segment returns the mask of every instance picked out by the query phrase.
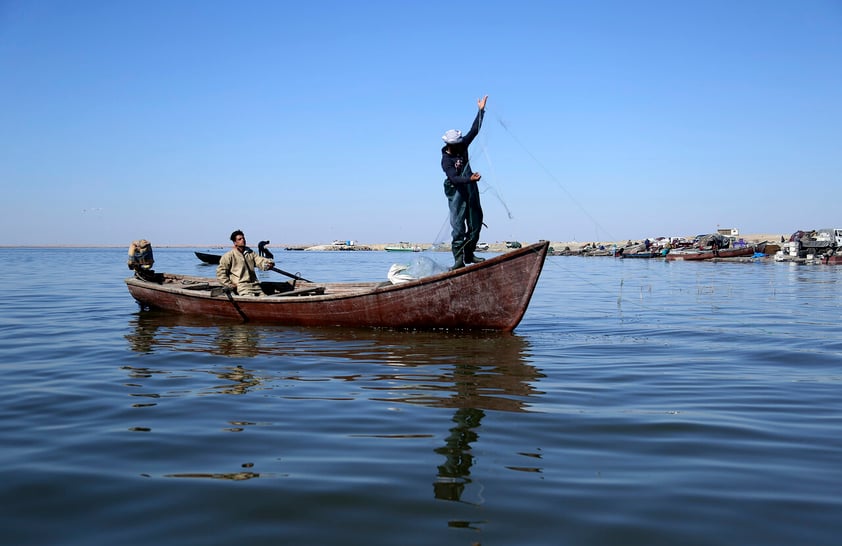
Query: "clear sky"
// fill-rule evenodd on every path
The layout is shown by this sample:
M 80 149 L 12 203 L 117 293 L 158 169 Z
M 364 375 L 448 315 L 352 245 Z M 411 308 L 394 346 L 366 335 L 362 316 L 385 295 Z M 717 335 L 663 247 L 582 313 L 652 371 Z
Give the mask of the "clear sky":
M 155 245 L 227 245 L 229 232 L 241 227 L 252 244 L 268 238 L 274 245 L 320 243 L 349 238 L 363 243 L 450 241 L 440 159 L 441 136 L 448 128 L 469 129 L 479 96 L 489 95 L 485 125 L 471 148 L 472 167 L 483 174 L 484 241 L 520 240 L 591 241 L 705 233 L 732 226 L 744 233 L 780 233 L 842 225 L 842 0 L 568 1 L 322 1 L 318 2 L 181 0 L 0 0 L 0 245 L 128 245 L 133 239 L 147 238 Z

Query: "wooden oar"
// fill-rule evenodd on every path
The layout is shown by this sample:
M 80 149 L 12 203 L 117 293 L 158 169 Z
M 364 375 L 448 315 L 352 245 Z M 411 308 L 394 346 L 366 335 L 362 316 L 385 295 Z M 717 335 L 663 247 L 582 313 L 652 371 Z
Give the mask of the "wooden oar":
M 271 270 L 289 277 L 294 279 L 299 280 L 306 282 L 314 282 L 300 276 L 299 274 L 293 274 L 275 267 L 270 267 Z
M 216 287 L 212 288 L 210 293 L 212 297 L 216 297 L 224 293 L 244 322 L 248 322 L 249 320 L 238 304 L 233 298 L 232 292 L 233 290 L 225 286 L 220 287 Z
M 280 269 L 276 267 L 271 267 L 270 269 L 276 272 L 284 275 L 293 279 L 308 282 L 313 282 L 306 279 L 297 274 L 290 273 L 286 271 Z M 268 241 L 261 241 L 259 244 L 259 249 L 262 253 L 267 255 L 266 257 L 273 260 L 273 256 L 267 249 L 263 248 L 270 242 Z M 247 248 L 244 254 L 247 254 L 253 252 L 251 249 Z

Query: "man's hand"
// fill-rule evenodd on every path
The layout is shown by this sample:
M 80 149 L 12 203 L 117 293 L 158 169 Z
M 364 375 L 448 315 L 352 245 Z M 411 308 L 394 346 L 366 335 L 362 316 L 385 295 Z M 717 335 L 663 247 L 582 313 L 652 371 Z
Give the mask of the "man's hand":
M 479 110 L 484 110 L 487 102 L 488 97 L 487 95 L 477 101 L 478 106 Z
M 470 175 L 470 180 L 474 182 L 480 181 L 481 177 L 480 173 L 472 173 L 471 177 Z

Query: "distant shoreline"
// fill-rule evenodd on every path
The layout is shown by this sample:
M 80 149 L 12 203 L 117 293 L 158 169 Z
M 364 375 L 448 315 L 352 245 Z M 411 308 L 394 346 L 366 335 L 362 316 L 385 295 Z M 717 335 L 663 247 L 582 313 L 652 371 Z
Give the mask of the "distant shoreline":
M 128 249 L 130 242 L 125 245 L 89 245 L 67 244 L 17 245 L 0 245 L 4 249 L 84 249 L 88 248 L 105 249 Z M 645 239 L 624 239 L 615 241 L 600 241 L 596 240 L 578 241 L 550 241 L 550 245 L 558 251 L 566 247 L 574 249 L 593 244 L 608 247 L 615 245 L 622 248 L 629 242 L 641 242 Z M 309 248 L 319 250 L 329 250 L 350 249 L 345 245 L 321 244 L 304 245 L 300 244 L 279 244 L 266 246 L 273 251 L 279 251 L 289 248 L 300 250 Z M 771 233 L 751 234 L 737 236 L 748 243 L 755 244 L 763 242 L 780 242 L 783 237 L 786 241 L 791 234 Z M 231 245 L 169 245 L 163 244 L 157 245 L 152 241 L 153 249 L 208 249 L 223 252 L 229 249 Z M 372 251 L 385 251 L 386 247 L 400 244 L 396 242 L 380 243 L 372 244 L 359 242 L 351 246 Z M 500 252 L 508 250 L 505 241 L 499 241 L 489 244 L 489 252 Z M 423 250 L 428 250 L 434 247 L 435 243 L 420 243 L 410 242 L 411 246 L 416 246 Z M 533 241 L 518 241 L 522 244 L 528 244 Z M 449 240 L 444 244 L 449 246 Z

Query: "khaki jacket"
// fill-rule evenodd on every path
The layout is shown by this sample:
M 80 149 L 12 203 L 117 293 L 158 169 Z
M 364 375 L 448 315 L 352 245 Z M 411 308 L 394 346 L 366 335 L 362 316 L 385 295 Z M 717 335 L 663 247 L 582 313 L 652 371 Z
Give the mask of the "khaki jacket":
M 240 252 L 236 249 L 232 249 L 221 257 L 216 273 L 217 278 L 223 286 L 233 287 L 242 283 L 257 283 L 258 281 L 255 271 L 256 267 L 264 271 L 273 268 L 275 263 L 271 260 L 260 256 L 252 251 Z

